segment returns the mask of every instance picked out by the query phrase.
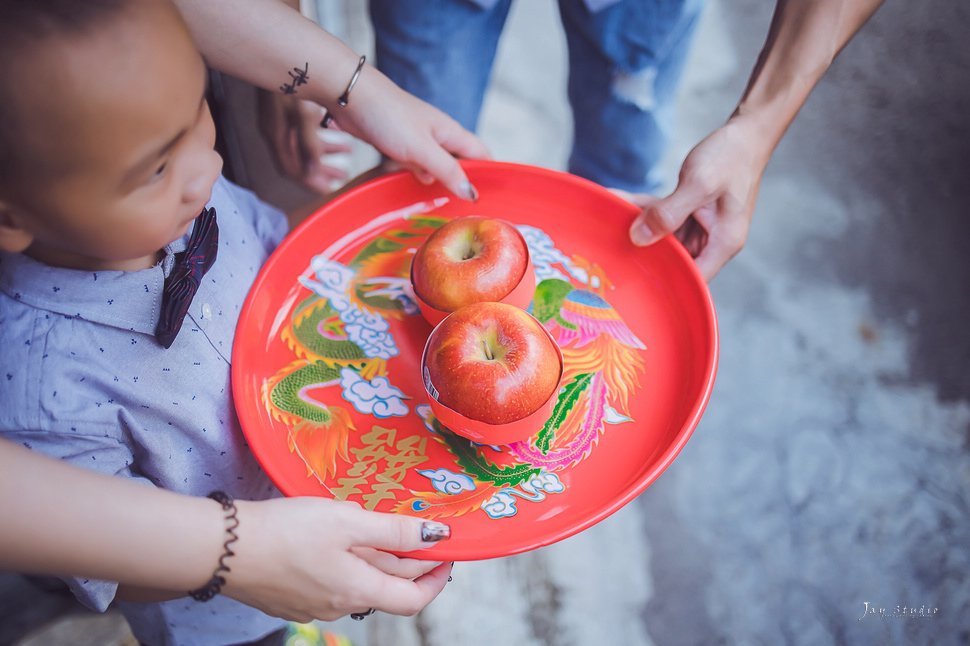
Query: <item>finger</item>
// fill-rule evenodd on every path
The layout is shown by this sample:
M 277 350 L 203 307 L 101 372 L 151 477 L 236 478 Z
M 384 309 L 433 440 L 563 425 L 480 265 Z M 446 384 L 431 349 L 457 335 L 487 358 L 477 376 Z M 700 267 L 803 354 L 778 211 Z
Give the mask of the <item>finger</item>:
M 408 166 L 409 169 L 417 181 L 422 184 L 427 186 L 432 184 L 436 181 L 435 177 L 418 167 L 414 166 Z
M 308 188 L 321 195 L 326 195 L 331 193 L 337 185 L 346 179 L 347 174 L 337 169 L 331 169 L 318 165 L 311 165 L 304 174 L 302 178 L 302 183 Z
M 456 158 L 449 154 L 435 142 L 431 150 L 421 159 L 412 160 L 429 176 L 439 181 L 450 191 L 460 198 L 469 201 L 478 201 L 478 192 L 470 182 Z
M 348 175 L 346 167 L 347 163 L 345 159 L 330 157 L 325 155 L 317 154 L 308 161 L 306 172 L 307 178 L 315 176 L 321 179 L 321 181 L 345 181 Z M 319 149 L 315 152 L 319 153 Z
M 640 193 L 631 193 L 622 189 L 614 188 L 610 188 L 609 191 L 621 198 L 641 208 L 645 208 L 654 204 L 655 204 L 661 200 L 655 195 Z
M 452 122 L 451 126 L 444 131 L 437 139 L 443 148 L 451 154 L 460 158 L 473 159 L 490 159 L 491 155 L 489 150 L 482 140 L 473 133 L 465 129 L 456 122 Z
M 442 561 L 430 561 L 398 557 L 385 551 L 362 547 L 353 547 L 352 552 L 366 562 L 388 574 L 402 578 L 414 579 L 428 573 L 436 567 L 440 566 Z
M 304 120 L 301 124 L 299 140 L 300 144 L 300 161 L 302 165 L 302 173 L 301 178 L 304 185 L 320 194 L 329 194 L 334 188 L 335 183 L 345 181 L 348 173 L 343 169 L 331 164 L 324 163 L 322 159 L 331 154 L 349 151 L 350 146 L 343 143 L 329 143 L 320 135 L 316 124 L 309 120 Z
M 320 144 L 317 149 L 322 152 L 322 154 L 327 155 L 343 153 L 349 153 L 353 151 L 353 146 L 347 142 L 334 141 L 325 139 L 318 134 L 318 138 L 320 139 Z
M 676 190 L 666 197 L 645 206 L 644 210 L 631 226 L 630 237 L 635 245 L 646 246 L 677 230 L 691 213 L 712 201 L 712 196 L 695 181 L 681 181 Z
M 709 233 L 707 243 L 695 261 L 706 281 L 713 279 L 720 269 L 740 251 L 746 240 L 748 228 L 743 220 L 728 219 L 720 221 Z
M 450 527 L 446 524 L 403 515 L 360 510 L 356 511 L 347 509 L 347 513 L 353 513 L 353 521 L 347 523 L 351 539 L 351 546 L 370 547 L 398 552 L 407 552 L 430 547 L 439 541 L 450 537 Z
M 709 242 L 697 257 L 696 255 L 695 262 L 706 282 L 709 282 L 719 271 L 734 255 L 722 247 Z
M 687 218 L 684 223 L 674 234 L 677 238 L 687 250 L 692 258 L 696 258 L 701 252 L 706 245 L 708 236 L 707 231 L 704 226 L 697 217 L 698 211 Z
M 378 578 L 376 592 L 367 605 L 388 613 L 405 616 L 413 616 L 434 600 L 447 584 L 453 567 L 453 563 L 443 563 L 426 574 L 419 577 L 412 581 L 378 573 L 372 570 Z
M 315 167 L 317 173 L 330 182 L 343 182 L 347 180 L 348 174 L 345 169 L 337 166 L 326 164 L 318 162 Z

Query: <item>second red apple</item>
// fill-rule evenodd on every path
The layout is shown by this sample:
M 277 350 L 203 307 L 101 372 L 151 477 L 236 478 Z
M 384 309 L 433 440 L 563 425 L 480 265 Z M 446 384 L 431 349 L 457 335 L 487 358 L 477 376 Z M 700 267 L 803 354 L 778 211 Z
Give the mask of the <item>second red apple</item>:
M 539 321 L 519 308 L 502 303 L 484 302 L 466 306 L 453 313 L 434 329 L 426 347 L 424 359 L 426 385 L 432 396 L 440 403 L 468 418 L 489 424 L 507 424 L 527 417 L 549 401 L 558 388 L 562 370 L 561 355 L 555 343 Z

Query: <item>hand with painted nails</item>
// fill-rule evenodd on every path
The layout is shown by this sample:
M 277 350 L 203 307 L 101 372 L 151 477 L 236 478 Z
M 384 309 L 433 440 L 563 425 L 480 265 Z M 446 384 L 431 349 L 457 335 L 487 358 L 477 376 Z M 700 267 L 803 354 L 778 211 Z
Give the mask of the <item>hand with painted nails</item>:
M 325 111 L 318 104 L 289 96 L 260 90 L 257 95 L 258 121 L 260 131 L 271 151 L 278 170 L 312 191 L 325 195 L 347 179 L 347 172 L 339 166 L 325 162 L 326 157 L 337 154 L 351 152 L 352 148 L 349 144 L 326 138 L 320 125 Z
M 356 85 L 349 104 L 334 111 L 334 121 L 339 128 L 371 143 L 387 157 L 413 172 L 419 181 L 428 184 L 437 180 L 458 197 L 475 202 L 478 196 L 456 158 L 489 158 L 488 150 L 479 138 L 464 128 L 440 110 L 402 90 L 374 67 L 365 66 Z
M 643 209 L 630 228 L 631 241 L 638 246 L 647 246 L 673 232 L 695 260 L 705 280 L 710 281 L 726 263 L 740 251 L 746 241 L 762 176 L 767 163 L 766 145 L 759 145 L 757 132 L 751 132 L 743 120 L 735 118 L 706 137 L 689 153 L 682 166 L 677 187 L 670 195 L 660 198 L 651 195 L 616 192 Z
M 433 600 L 448 582 L 452 564 L 395 556 L 419 549 L 430 549 L 450 536 L 450 526 L 407 516 L 365 511 L 355 504 L 320 498 L 293 498 L 235 502 L 237 524 L 227 524 L 225 509 L 208 498 L 183 495 L 69 465 L 0 439 L 0 470 L 6 478 L 0 489 L 0 506 L 19 520 L 0 525 L 0 569 L 39 574 L 75 575 L 119 582 L 129 600 L 185 598 L 186 591 L 205 587 L 221 554 L 226 553 L 227 527 L 237 536 L 225 561 L 223 593 L 269 614 L 295 620 L 332 619 L 373 608 L 400 615 L 413 615 Z M 71 536 L 71 549 L 64 549 L 63 536 Z M 37 508 L 55 512 L 38 515 Z
M 287 3 L 256 0 L 175 0 L 199 49 L 210 66 L 270 92 L 281 92 L 287 96 L 310 100 L 328 109 L 332 128 L 340 129 L 373 145 L 385 156 L 406 166 L 423 182 L 438 181 L 460 198 L 474 201 L 476 194 L 456 158 L 486 158 L 490 155 L 481 140 L 438 109 L 406 92 L 375 68 L 361 63 L 360 56 Z
M 390 552 L 402 553 L 429 548 L 450 536 L 450 528 L 444 524 L 403 515 L 366 511 L 354 503 L 307 497 L 255 502 L 236 501 L 239 511 L 239 540 L 233 547 L 235 555 L 226 562 L 231 567 L 223 593 L 275 616 L 302 622 L 314 619 L 333 620 L 351 613 L 364 613 L 372 608 L 396 615 L 414 615 L 434 599 L 447 583 L 453 564 L 395 556 Z

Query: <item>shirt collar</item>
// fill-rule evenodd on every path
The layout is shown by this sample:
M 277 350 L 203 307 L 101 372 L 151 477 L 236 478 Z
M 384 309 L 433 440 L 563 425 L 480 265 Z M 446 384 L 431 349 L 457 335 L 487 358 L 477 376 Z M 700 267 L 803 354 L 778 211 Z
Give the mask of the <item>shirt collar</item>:
M 175 254 L 186 250 L 187 234 L 164 247 L 163 259 L 152 268 L 136 271 L 96 271 L 71 269 L 49 266 L 25 255 L 0 252 L 0 290 L 9 297 L 37 308 L 70 317 L 75 317 L 118 328 L 153 335 L 157 325 L 162 300 L 164 281 L 173 268 Z

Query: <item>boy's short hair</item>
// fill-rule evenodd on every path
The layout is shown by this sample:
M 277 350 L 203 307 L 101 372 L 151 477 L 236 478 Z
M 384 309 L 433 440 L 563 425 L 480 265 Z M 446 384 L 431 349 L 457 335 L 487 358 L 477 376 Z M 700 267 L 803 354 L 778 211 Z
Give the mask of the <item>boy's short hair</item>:
M 92 31 L 120 14 L 132 0 L 0 0 L 0 87 L 0 188 L 6 188 L 24 177 L 22 139 L 17 134 L 28 126 L 20 112 L 19 103 L 16 99 L 18 84 L 18 71 L 34 47 L 51 38 L 82 35 Z

